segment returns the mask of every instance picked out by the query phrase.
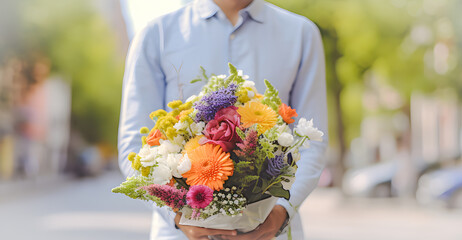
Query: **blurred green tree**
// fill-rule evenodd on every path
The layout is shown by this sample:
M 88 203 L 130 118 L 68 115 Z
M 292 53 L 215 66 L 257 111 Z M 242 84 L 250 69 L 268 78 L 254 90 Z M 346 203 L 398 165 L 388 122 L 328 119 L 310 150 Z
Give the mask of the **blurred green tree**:
M 72 89 L 72 128 L 80 132 L 89 143 L 104 143 L 116 146 L 117 130 L 123 72 L 123 57 L 117 52 L 116 37 L 102 17 L 95 9 L 90 1 L 80 0 L 55 1 L 51 0 L 26 0 L 18 3 L 21 10 L 22 25 L 20 27 L 23 33 L 22 43 L 17 47 L 17 54 L 24 59 L 32 59 L 36 56 L 41 56 L 50 59 L 52 72 L 70 81 Z
M 453 23 L 460 19 L 459 14 L 452 9 L 462 9 L 455 7 L 458 1 L 450 0 L 445 1 L 429 0 L 402 1 L 390 0 L 381 1 L 365 0 L 269 0 L 274 4 L 293 12 L 307 17 L 317 24 L 321 31 L 325 47 L 330 122 L 329 123 L 331 145 L 338 149 L 340 162 L 337 183 L 341 180 L 342 174 L 346 167 L 344 161 L 347 149 L 351 140 L 359 135 L 361 122 L 365 114 L 374 114 L 364 109 L 364 94 L 371 79 L 381 81 L 385 85 L 393 87 L 404 99 L 402 109 L 408 109 L 409 99 L 412 92 L 417 90 L 426 91 L 431 91 L 438 87 L 461 86 L 460 79 L 461 69 L 454 66 L 461 47 L 457 48 L 452 42 L 456 39 L 450 33 L 443 36 L 438 35 L 442 28 L 454 29 Z M 438 45 L 444 53 L 446 46 L 451 55 L 447 66 L 437 66 L 433 64 L 438 54 Z M 442 21 L 444 26 L 439 26 L 433 21 Z M 453 19 L 447 17 L 452 10 Z M 378 108 L 378 112 L 388 109 Z

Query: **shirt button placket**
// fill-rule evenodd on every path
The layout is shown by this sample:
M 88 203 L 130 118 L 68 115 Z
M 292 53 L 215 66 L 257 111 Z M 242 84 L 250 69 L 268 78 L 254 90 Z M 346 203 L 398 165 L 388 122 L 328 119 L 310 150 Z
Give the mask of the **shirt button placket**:
M 229 57 L 229 62 L 234 63 L 234 58 L 233 54 L 234 46 L 234 42 L 233 40 L 235 39 L 236 33 L 234 32 L 229 35 L 229 49 L 228 47 L 229 51 L 228 55 Z

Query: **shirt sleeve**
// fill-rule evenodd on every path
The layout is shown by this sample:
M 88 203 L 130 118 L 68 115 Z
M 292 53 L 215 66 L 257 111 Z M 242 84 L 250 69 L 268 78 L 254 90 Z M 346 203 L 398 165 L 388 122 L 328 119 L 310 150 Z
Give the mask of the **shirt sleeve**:
M 280 198 L 277 204 L 282 205 L 287 211 L 291 219 L 301 204 L 316 187 L 320 176 L 325 164 L 323 156 L 328 143 L 327 132 L 327 109 L 326 96 L 325 63 L 323 46 L 319 30 L 313 22 L 307 21 L 303 28 L 303 53 L 297 76 L 292 87 L 290 95 L 289 105 L 298 111 L 299 118 L 303 117 L 309 120 L 313 118 L 314 126 L 324 132 L 323 142 L 310 141 L 310 148 L 301 151 L 301 158 L 297 163 L 298 169 L 295 175 L 295 180 L 290 191 L 290 201 Z
M 126 158 L 130 152 L 138 152 L 141 147 L 141 139 L 140 128 L 143 127 L 153 128 L 154 122 L 148 117 L 151 112 L 158 109 L 164 109 L 165 105 L 165 87 L 166 89 L 165 76 L 160 65 L 161 39 L 161 27 L 157 24 L 153 22 L 135 36 L 132 42 L 127 56 L 123 84 L 121 108 L 118 137 L 118 154 L 119 166 L 122 172 L 126 176 L 130 176 L 134 175 L 134 171 L 131 167 L 131 162 Z

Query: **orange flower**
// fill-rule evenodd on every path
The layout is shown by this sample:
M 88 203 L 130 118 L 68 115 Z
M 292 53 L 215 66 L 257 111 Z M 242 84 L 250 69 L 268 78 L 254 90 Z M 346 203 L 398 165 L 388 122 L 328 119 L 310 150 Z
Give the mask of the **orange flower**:
M 164 135 L 162 134 L 160 130 L 156 129 L 152 129 L 150 133 L 146 139 L 146 143 L 150 145 L 151 146 L 155 146 L 160 145 L 159 139 L 166 139 Z
M 283 103 L 282 103 L 279 108 L 279 113 L 283 119 L 287 124 L 290 124 L 296 121 L 295 120 L 291 118 L 299 116 L 298 115 L 296 112 L 296 110 L 291 108 L 291 107 Z
M 204 185 L 218 191 L 222 189 L 224 181 L 228 179 L 228 177 L 233 175 L 234 166 L 233 162 L 230 158 L 230 154 L 223 151 L 219 145 L 209 144 L 205 144 L 188 153 L 191 163 L 191 169 L 182 175 L 183 177 L 187 178 L 186 183 L 191 186 L 196 185 Z
M 241 121 L 244 128 L 248 128 L 257 123 L 259 133 L 263 133 L 272 128 L 277 122 L 277 115 L 275 111 L 268 106 L 260 102 L 256 102 L 250 101 L 243 106 L 239 107 L 237 111 L 241 116 Z

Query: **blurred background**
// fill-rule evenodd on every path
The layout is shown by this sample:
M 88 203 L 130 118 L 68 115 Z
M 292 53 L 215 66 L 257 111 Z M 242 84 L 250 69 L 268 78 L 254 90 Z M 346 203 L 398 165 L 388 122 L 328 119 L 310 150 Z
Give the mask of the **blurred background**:
M 269 0 L 274 4 L 311 19 L 321 29 L 326 53 L 330 145 L 326 156 L 327 166 L 320 179 L 319 186 L 300 208 L 307 239 L 462 239 L 462 67 L 462 0 Z M 149 239 L 150 211 L 144 204 L 109 192 L 124 179 L 118 170 L 116 140 L 125 57 L 131 37 L 150 20 L 187 4 L 189 0 L 69 0 L 65 1 L 43 0 L 0 0 L 0 218 L 2 235 L 9 239 Z

